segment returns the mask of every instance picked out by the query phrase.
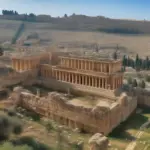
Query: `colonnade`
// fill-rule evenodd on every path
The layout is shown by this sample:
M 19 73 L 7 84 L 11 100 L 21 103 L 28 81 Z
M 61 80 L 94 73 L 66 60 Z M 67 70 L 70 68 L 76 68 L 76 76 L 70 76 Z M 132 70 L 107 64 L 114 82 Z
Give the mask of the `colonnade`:
M 55 69 L 41 68 L 41 75 L 46 78 L 50 78 L 53 77 L 58 80 L 61 81 L 68 82 L 70 83 L 83 85 L 88 86 L 100 88 L 109 89 L 116 89 L 121 86 L 123 81 L 122 76 L 114 77 L 111 78 L 111 79 L 107 76 L 105 77 L 95 76 L 78 73 L 63 71 L 62 71 Z
M 69 58 L 61 57 L 61 61 L 60 65 L 63 67 L 76 69 L 87 70 L 97 71 L 100 72 L 111 73 L 113 68 L 112 68 L 113 66 L 109 63 L 104 62 L 100 62 L 92 60 L 80 59 L 73 58 Z
M 121 75 L 120 77 L 116 77 L 112 79 L 112 89 L 116 89 L 122 86 L 123 82 L 123 77 Z
M 12 59 L 12 68 L 16 70 L 17 71 L 24 71 L 32 69 L 37 68 L 38 64 L 39 64 L 39 60 L 37 59 Z

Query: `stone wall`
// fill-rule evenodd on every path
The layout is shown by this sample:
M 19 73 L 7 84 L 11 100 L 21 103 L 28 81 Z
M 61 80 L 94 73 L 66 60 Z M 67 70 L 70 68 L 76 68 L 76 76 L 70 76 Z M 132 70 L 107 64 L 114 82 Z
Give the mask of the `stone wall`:
M 67 94 L 68 90 L 74 95 L 81 96 L 90 95 L 97 96 L 101 96 L 112 100 L 116 100 L 116 96 L 115 98 L 113 91 L 109 91 L 104 89 L 98 89 L 98 88 L 83 86 L 85 85 L 72 84 L 68 82 L 65 82 L 59 81 L 54 78 L 47 78 L 49 79 L 43 78 L 41 78 L 37 80 L 37 84 L 41 85 L 48 88 L 52 89 L 56 91 L 65 92 L 66 92 Z
M 128 99 L 128 97 L 124 95 L 120 98 L 118 102 L 115 102 L 111 108 L 103 106 L 96 106 L 93 108 L 86 108 L 83 106 L 75 106 L 69 103 L 68 104 L 68 100 L 64 95 L 56 93 L 57 92 L 51 92 L 48 97 L 40 98 L 35 96 L 35 95 L 27 93 L 21 93 L 21 94 L 20 98 L 22 103 L 21 104 L 22 106 L 28 108 L 26 109 L 31 109 L 44 116 L 46 116 L 52 119 L 61 124 L 69 126 L 71 128 L 78 128 L 84 131 L 85 131 L 93 133 L 99 132 L 97 133 L 102 133 L 106 135 L 109 133 L 123 121 L 134 111 L 136 107 L 136 103 L 133 104 L 135 105 L 131 105 L 132 101 L 132 100 Z
M 128 91 L 129 94 L 137 97 L 137 102 L 139 106 L 144 107 L 142 106 L 146 107 L 150 107 L 150 91 L 144 89 L 138 88 L 133 88 L 135 89 L 130 89 L 129 93 Z
M 8 75 L 2 76 L 0 78 L 1 87 L 3 87 L 15 85 L 22 82 L 22 83 L 26 83 L 26 84 L 30 83 L 30 84 L 34 83 L 31 81 L 34 81 L 37 76 L 37 72 L 39 71 L 36 70 L 29 70 L 31 71 L 21 72 L 23 73 L 15 72 L 9 73 Z

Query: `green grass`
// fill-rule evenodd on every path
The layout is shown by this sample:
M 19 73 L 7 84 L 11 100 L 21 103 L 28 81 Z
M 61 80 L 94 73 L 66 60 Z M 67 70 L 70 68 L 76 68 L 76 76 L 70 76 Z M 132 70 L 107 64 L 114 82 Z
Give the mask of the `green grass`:
M 132 140 L 134 139 L 136 134 L 139 130 L 140 126 L 146 122 L 147 122 L 150 117 L 150 110 L 146 109 L 142 114 L 133 114 L 130 118 L 129 116 L 128 120 L 120 124 L 120 126 L 119 126 L 115 129 L 114 129 L 112 133 L 110 133 L 108 137 L 109 137 L 110 142 L 112 146 L 112 148 L 117 148 L 119 150 L 124 150 L 131 141 Z M 142 145 L 141 146 L 142 148 Z

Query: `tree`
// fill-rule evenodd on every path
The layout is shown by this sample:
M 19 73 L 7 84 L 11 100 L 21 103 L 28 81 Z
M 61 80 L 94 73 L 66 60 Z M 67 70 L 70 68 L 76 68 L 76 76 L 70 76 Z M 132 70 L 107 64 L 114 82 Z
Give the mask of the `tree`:
M 138 86 L 137 81 L 135 78 L 132 83 L 133 88 L 134 87 L 137 87 Z
M 116 60 L 117 60 L 118 55 L 117 57 L 117 52 L 116 50 L 113 54 L 113 59 Z
M 146 81 L 142 80 L 139 85 L 139 87 L 143 88 L 143 90 L 146 86 L 145 82 Z
M 68 17 L 66 13 L 64 16 L 64 18 L 67 18 Z
M 137 53 L 135 63 L 137 71 L 138 69 L 139 71 L 140 63 L 140 62 L 138 54 Z
M 147 56 L 145 61 L 146 67 L 146 69 L 149 69 L 149 57 Z
M 127 60 L 126 55 L 124 55 L 122 60 L 122 64 L 124 67 L 127 66 Z

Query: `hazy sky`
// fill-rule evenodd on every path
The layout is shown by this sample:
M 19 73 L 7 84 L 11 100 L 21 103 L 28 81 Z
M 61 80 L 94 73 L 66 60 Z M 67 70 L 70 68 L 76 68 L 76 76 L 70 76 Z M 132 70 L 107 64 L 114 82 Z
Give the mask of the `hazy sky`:
M 146 19 L 150 20 L 150 0 L 0 0 L 0 9 L 9 9 L 16 10 L 20 13 L 28 13 L 33 12 L 37 14 L 48 14 L 52 16 L 63 16 L 66 12 L 66 14 L 71 15 L 72 13 L 89 15 L 90 16 L 100 16 L 100 15 L 112 18 L 117 18 L 136 19 L 141 20 Z

